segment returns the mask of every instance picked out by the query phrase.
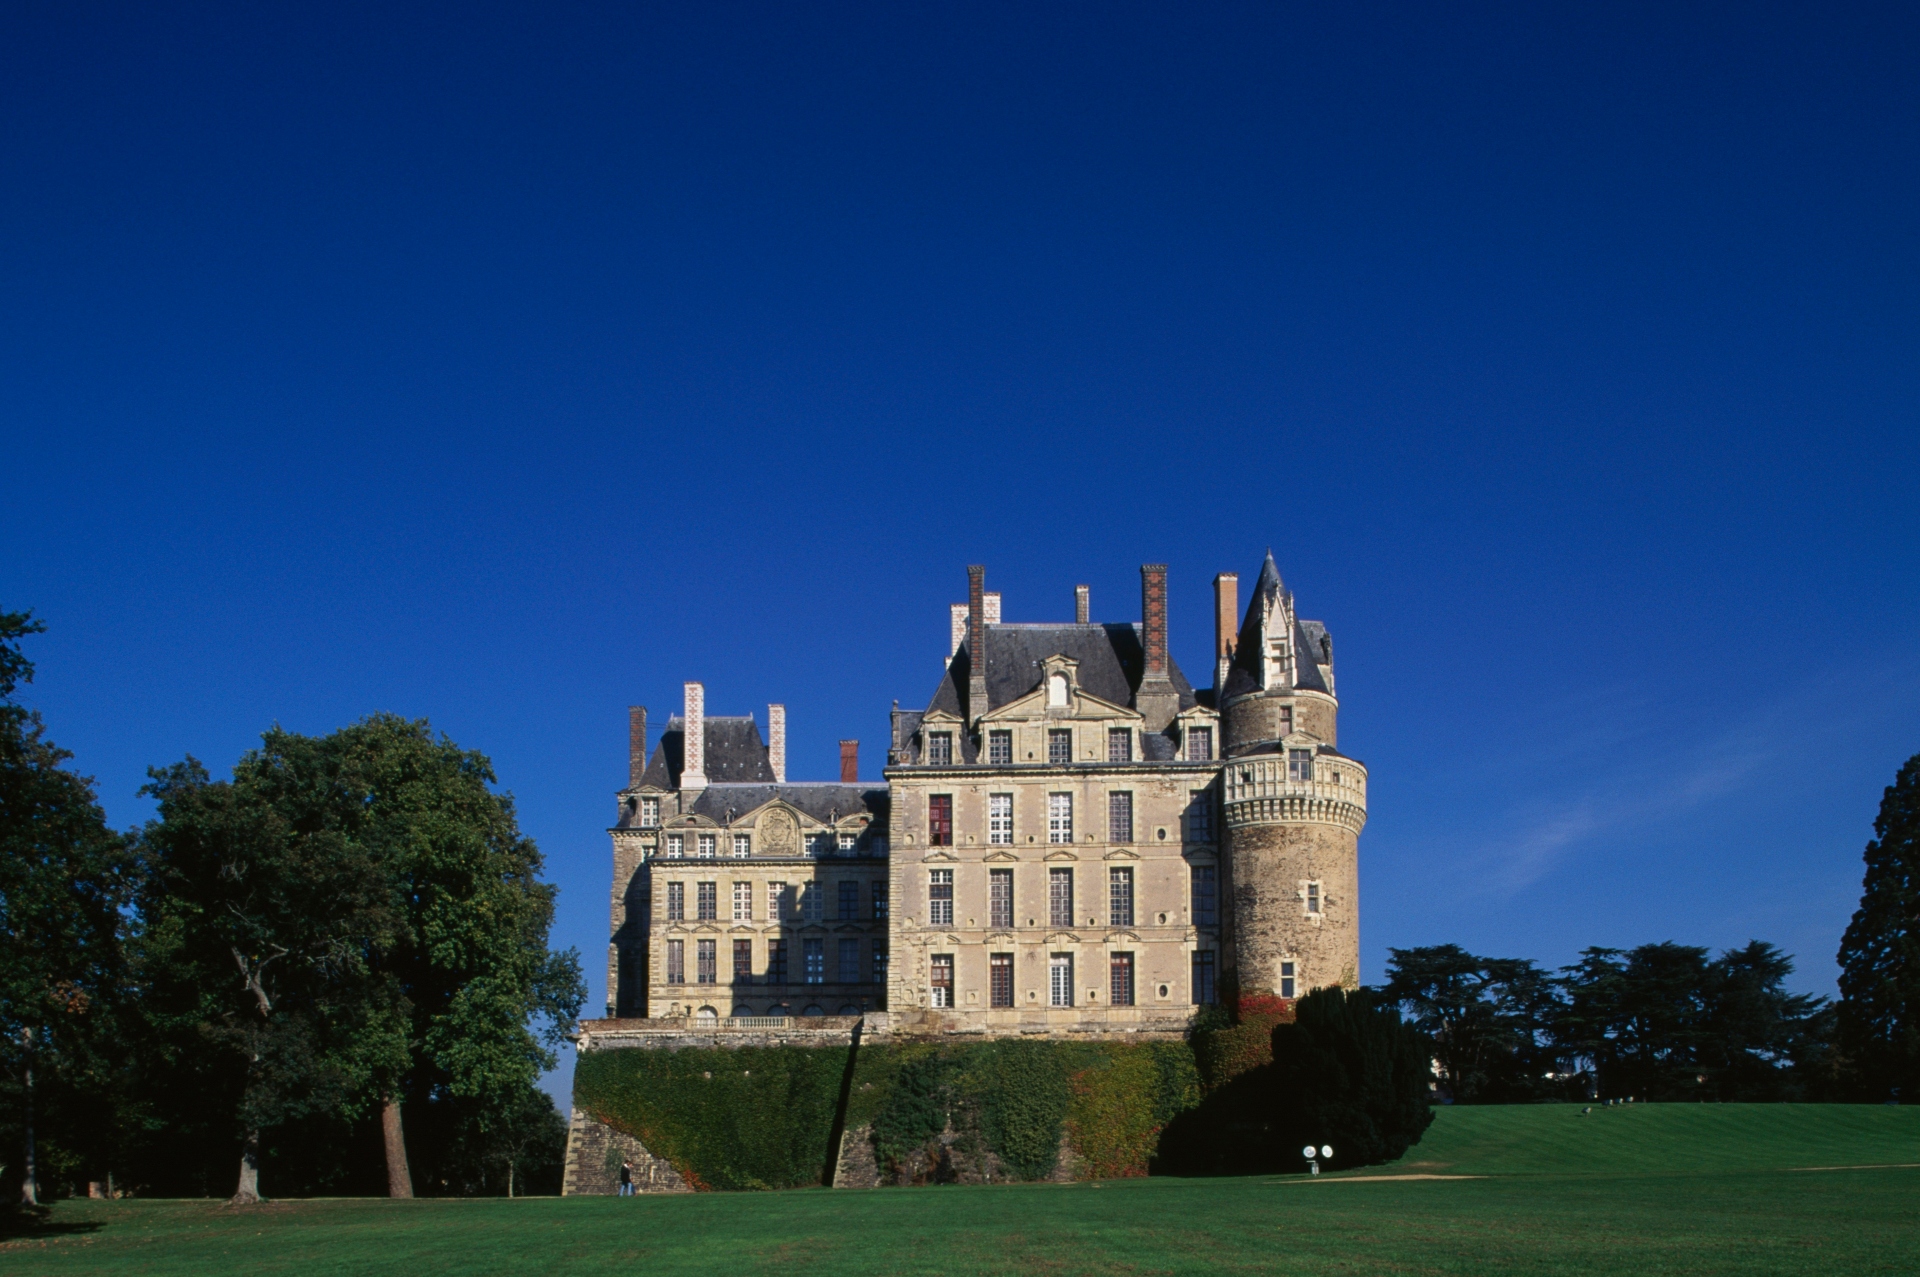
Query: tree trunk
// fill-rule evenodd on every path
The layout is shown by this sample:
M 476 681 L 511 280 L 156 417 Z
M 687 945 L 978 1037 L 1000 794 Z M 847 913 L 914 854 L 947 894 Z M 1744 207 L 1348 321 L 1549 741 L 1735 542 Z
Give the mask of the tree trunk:
M 382 1125 L 386 1157 L 390 1198 L 400 1199 L 413 1197 L 404 1138 L 401 1104 L 397 1096 L 389 1096 L 384 1100 L 382 1110 Z
M 22 1030 L 25 1050 L 24 1158 L 21 1203 L 26 1206 L 37 1206 L 37 1179 L 34 1122 L 33 1040 L 31 1028 Z
M 259 1130 L 249 1130 L 246 1135 L 242 1150 L 237 1190 L 229 1202 L 233 1205 L 251 1205 L 259 1202 L 258 1182 Z

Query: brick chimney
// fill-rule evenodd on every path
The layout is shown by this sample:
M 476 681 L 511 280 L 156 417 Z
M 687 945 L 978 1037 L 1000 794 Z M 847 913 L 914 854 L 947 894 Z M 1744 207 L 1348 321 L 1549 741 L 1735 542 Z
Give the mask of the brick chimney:
M 784 704 L 769 704 L 768 709 L 768 739 L 769 765 L 776 783 L 786 783 L 786 717 Z
M 950 649 L 942 665 L 949 664 L 969 635 L 970 607 L 967 603 L 950 604 Z M 1001 595 L 997 592 L 986 592 L 983 597 L 986 624 L 999 624 L 1001 620 Z
M 1075 586 L 1075 623 L 1084 625 L 1090 623 L 1090 594 L 1089 585 L 1081 584 Z
M 1237 641 L 1237 573 L 1221 573 L 1214 578 L 1216 645 L 1214 688 L 1217 694 L 1223 692 Z
M 684 687 L 683 732 L 683 762 L 680 786 L 682 790 L 703 790 L 707 784 L 704 766 L 704 686 L 698 682 L 686 682 Z
M 1134 708 L 1143 715 L 1146 731 L 1162 732 L 1178 712 L 1178 698 L 1170 679 L 1166 603 L 1166 567 L 1163 563 L 1142 565 L 1142 627 L 1143 667 L 1141 681 L 1134 698 Z
M 629 785 L 634 788 L 641 784 L 647 762 L 647 709 L 643 706 L 629 706 Z
M 858 740 L 841 740 L 840 745 L 840 781 L 844 784 L 858 784 Z
M 986 646 L 986 597 L 984 589 L 984 565 L 971 565 L 967 568 L 969 580 L 968 613 L 968 641 L 970 653 L 970 677 L 967 711 L 969 722 L 977 724 L 987 711 Z

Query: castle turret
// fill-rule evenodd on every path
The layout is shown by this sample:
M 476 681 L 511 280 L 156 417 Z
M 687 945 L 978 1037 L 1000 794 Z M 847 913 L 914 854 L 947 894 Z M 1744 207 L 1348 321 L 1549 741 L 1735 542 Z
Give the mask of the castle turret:
M 1230 970 L 1240 993 L 1295 997 L 1320 986 L 1357 986 L 1359 973 L 1357 837 L 1365 821 L 1367 770 L 1338 752 L 1331 637 L 1319 622 L 1300 621 L 1269 552 L 1254 588 L 1219 694 L 1226 760 L 1221 779 L 1227 873 L 1231 888 Z

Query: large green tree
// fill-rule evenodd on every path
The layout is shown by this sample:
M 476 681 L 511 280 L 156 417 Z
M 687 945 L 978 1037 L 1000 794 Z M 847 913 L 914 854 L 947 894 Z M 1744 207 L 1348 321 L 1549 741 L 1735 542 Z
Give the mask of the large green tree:
M 1380 993 L 1406 1011 L 1412 1024 L 1431 1039 L 1442 1085 L 1455 1103 L 1508 1102 L 1542 1097 L 1549 1090 L 1544 1076 L 1553 1070 L 1554 1052 L 1546 1037 L 1560 1006 L 1554 978 L 1528 960 L 1481 957 L 1449 944 L 1389 951 L 1388 982 Z
M 1876 1099 L 1898 1098 L 1903 1103 L 1920 1102 L 1920 754 L 1908 760 L 1885 792 L 1874 827 L 1875 838 L 1866 845 L 1864 882 L 1860 905 L 1846 930 L 1838 956 L 1840 967 L 1839 1045 L 1866 1096 Z

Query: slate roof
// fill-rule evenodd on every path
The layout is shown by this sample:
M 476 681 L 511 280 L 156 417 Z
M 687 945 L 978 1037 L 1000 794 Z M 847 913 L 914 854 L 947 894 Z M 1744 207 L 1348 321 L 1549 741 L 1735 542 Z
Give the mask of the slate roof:
M 1041 683 L 1041 662 L 1049 656 L 1063 655 L 1077 662 L 1077 683 L 1084 692 L 1119 705 L 1130 705 L 1145 663 L 1139 625 L 1128 623 L 1052 624 L 1001 624 L 985 626 L 988 710 L 998 708 L 1033 692 Z M 954 656 L 927 710 L 943 710 L 965 719 L 972 717 L 966 702 L 971 673 L 971 639 Z M 1168 672 L 1182 712 L 1198 704 L 1193 688 L 1170 655 Z
M 1269 605 L 1286 591 L 1273 558 L 1269 550 L 1251 593 L 1224 691 L 1225 698 L 1260 690 L 1260 664 L 1264 657 L 1261 633 L 1261 620 Z M 1316 666 L 1329 660 L 1330 640 L 1323 624 L 1316 621 L 1301 621 L 1296 618 L 1293 648 L 1295 655 L 1295 683 L 1298 688 L 1330 692 Z
M 888 792 L 885 787 L 831 782 L 790 782 L 782 784 L 711 784 L 701 792 L 689 808 L 690 812 L 724 823 L 731 817 L 737 818 L 774 800 L 783 801 L 822 823 L 828 823 L 863 810 L 871 814 L 884 833 L 888 810 Z
M 705 737 L 705 773 L 710 783 L 774 783 L 768 750 L 752 716 L 707 716 L 704 721 Z M 670 718 L 640 782 L 669 790 L 678 788 L 684 767 L 684 725 L 680 715 Z

